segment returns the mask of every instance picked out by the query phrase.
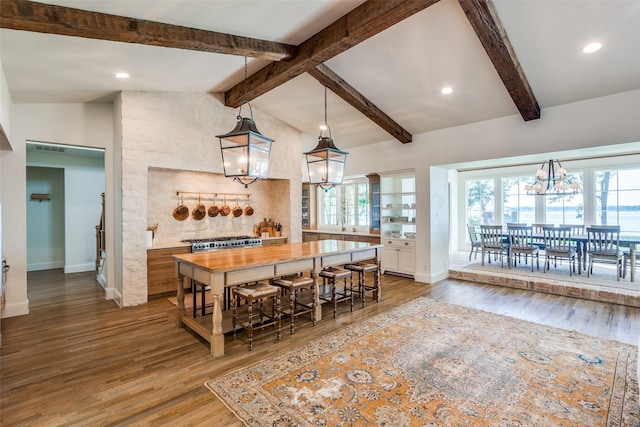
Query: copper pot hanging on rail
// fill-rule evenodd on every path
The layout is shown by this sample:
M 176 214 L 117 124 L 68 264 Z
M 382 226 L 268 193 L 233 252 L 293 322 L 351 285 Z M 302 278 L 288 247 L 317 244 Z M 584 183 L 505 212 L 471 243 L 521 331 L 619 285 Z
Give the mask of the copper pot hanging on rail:
M 247 205 L 244 209 L 244 215 L 249 216 L 253 215 L 254 211 L 253 207 L 250 206 L 249 199 L 250 196 L 247 196 Z
M 184 206 L 183 198 L 181 195 L 180 201 L 177 207 L 174 209 L 173 214 L 174 219 L 178 220 L 179 221 L 184 221 L 189 215 L 189 209 L 185 204 Z
M 213 198 L 212 199 L 212 203 L 210 207 L 209 205 L 208 212 L 209 217 L 214 217 L 218 216 L 219 212 L 220 212 L 220 208 L 216 205 L 215 200 L 215 194 Z
M 205 204 L 201 203 L 200 194 L 198 197 L 198 201 L 196 206 L 192 212 L 192 218 L 195 220 L 202 220 L 206 215 L 206 209 Z
M 224 204 L 220 209 L 220 215 L 224 216 L 228 216 L 231 211 L 231 208 L 227 205 L 226 200 L 226 195 L 224 198 Z
M 232 213 L 234 217 L 238 217 L 242 215 L 243 213 L 243 209 L 240 207 L 238 202 L 239 198 L 237 195 L 236 200 L 236 204 L 234 208 L 232 209 Z

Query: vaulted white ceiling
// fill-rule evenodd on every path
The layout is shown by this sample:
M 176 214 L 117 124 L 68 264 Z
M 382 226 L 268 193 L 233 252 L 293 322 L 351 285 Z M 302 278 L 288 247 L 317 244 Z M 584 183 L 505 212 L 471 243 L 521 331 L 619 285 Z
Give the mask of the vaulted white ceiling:
M 328 60 L 325 64 L 410 133 L 415 134 L 519 113 L 458 2 L 454 0 L 443 0 Z M 13 103 L 105 102 L 120 90 L 224 92 L 244 79 L 244 57 L 13 30 L 0 29 L 0 55 Z M 494 0 L 495 7 L 520 64 L 543 113 L 539 120 L 544 120 L 544 108 L 640 88 L 640 2 L 629 0 L 566 1 L 554 0 Z M 361 4 L 363 1 L 308 0 L 114 0 L 100 1 L 78 0 L 55 0 L 47 3 L 297 45 Z M 251 101 L 251 105 L 272 115 L 312 138 L 319 134 L 318 126 L 324 119 L 324 88 L 316 79 L 305 73 Z M 333 93 L 328 94 L 328 120 L 336 144 L 342 149 L 393 139 L 389 134 Z M 592 40 L 603 43 L 602 51 L 589 55 L 582 53 L 583 46 Z M 270 63 L 265 60 L 249 59 L 249 74 Z M 127 80 L 114 79 L 114 73 L 125 70 L 132 76 Z M 443 86 L 453 87 L 453 93 L 445 96 L 439 92 Z

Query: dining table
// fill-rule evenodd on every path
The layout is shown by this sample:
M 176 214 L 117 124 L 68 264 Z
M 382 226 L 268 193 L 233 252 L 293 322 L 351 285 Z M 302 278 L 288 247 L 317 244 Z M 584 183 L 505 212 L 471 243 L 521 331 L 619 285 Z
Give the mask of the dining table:
M 628 234 L 623 232 L 619 236 L 619 247 L 627 247 L 629 250 L 630 270 L 630 281 L 635 283 L 636 277 L 637 247 L 640 242 L 640 236 L 635 234 Z M 574 235 L 571 235 L 571 240 L 576 243 L 576 247 L 579 261 L 578 273 L 581 274 L 581 270 L 586 270 L 588 261 L 587 256 L 588 252 L 587 248 L 589 239 L 587 234 L 578 234 Z M 532 239 L 536 242 L 543 242 L 544 238 L 542 233 L 533 232 L 532 235 Z M 502 232 L 503 239 L 508 239 L 509 237 L 508 231 L 505 227 Z
M 336 240 L 311 241 L 262 247 L 252 247 L 174 255 L 176 275 L 179 279 L 177 289 L 177 327 L 187 327 L 210 343 L 210 355 L 215 358 L 224 356 L 225 352 L 224 333 L 230 329 L 228 316 L 223 316 L 225 304 L 225 290 L 233 286 L 300 273 L 307 273 L 314 279 L 316 306 L 316 321 L 322 320 L 322 309 L 319 288 L 319 274 L 323 268 L 355 262 L 371 260 L 379 265 L 376 274 L 380 274 L 380 266 L 383 244 Z M 202 285 L 203 292 L 210 292 L 213 309 L 211 314 L 195 317 L 187 315 L 185 304 L 185 288 L 189 289 L 193 279 Z

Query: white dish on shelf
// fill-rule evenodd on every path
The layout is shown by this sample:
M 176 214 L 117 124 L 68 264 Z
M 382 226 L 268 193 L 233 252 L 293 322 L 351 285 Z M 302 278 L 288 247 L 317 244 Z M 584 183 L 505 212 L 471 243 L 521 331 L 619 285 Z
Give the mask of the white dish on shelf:
M 404 234 L 405 238 L 410 239 L 415 239 L 416 232 L 405 232 Z

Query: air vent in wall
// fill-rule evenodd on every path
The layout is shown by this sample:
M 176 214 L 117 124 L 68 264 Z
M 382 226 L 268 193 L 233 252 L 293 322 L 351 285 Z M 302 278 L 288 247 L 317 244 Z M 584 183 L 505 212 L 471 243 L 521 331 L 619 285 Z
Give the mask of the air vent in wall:
M 66 148 L 62 147 L 50 146 L 36 145 L 36 150 L 46 151 L 55 152 L 64 152 Z

